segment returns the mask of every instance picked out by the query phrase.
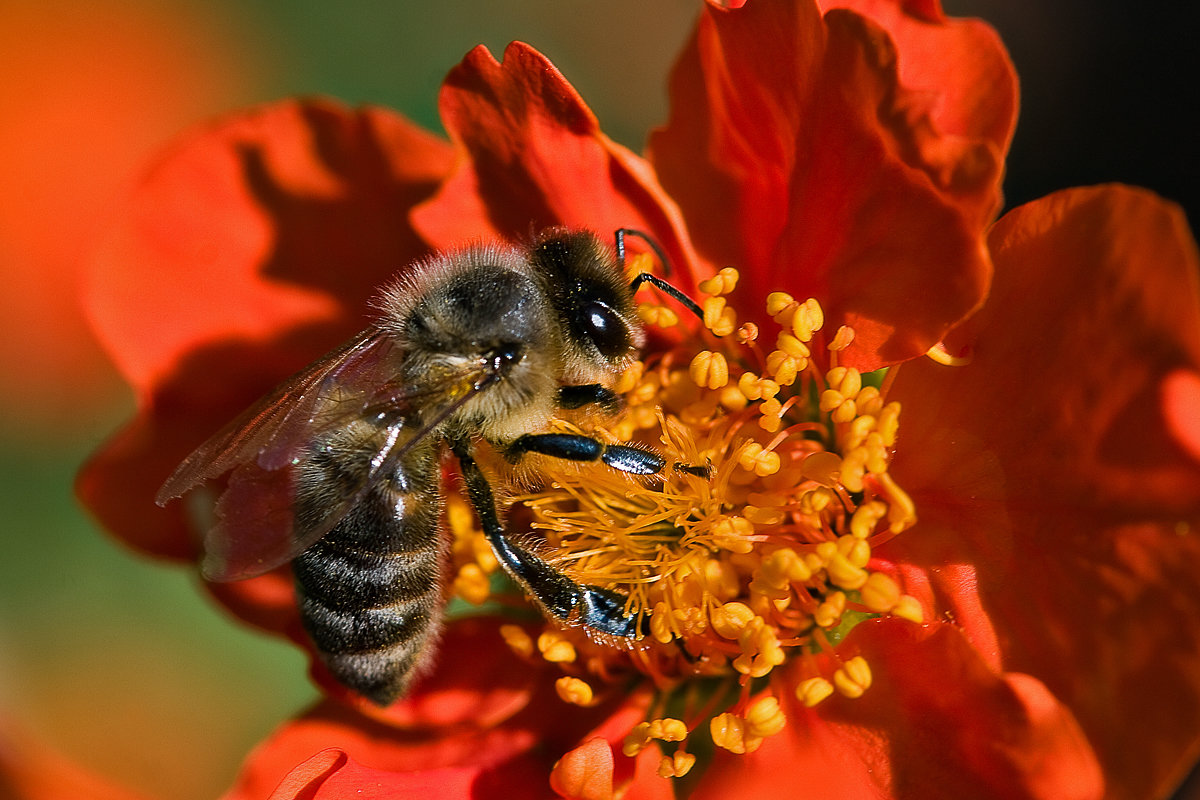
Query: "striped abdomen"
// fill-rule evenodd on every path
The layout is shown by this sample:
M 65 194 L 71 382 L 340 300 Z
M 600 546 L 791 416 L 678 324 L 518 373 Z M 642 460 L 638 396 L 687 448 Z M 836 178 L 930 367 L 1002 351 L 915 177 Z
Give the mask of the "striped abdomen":
M 444 602 L 440 577 L 442 549 L 440 533 L 440 475 L 436 450 L 432 442 L 423 442 L 406 455 L 390 478 L 379 482 L 324 538 L 292 561 L 302 621 L 330 672 L 341 682 L 379 704 L 388 704 L 402 694 L 415 669 L 420 666 L 427 644 L 437 636 Z M 303 516 L 306 504 L 322 505 L 344 496 L 341 488 L 361 466 L 360 448 L 343 443 L 322 449 L 302 466 L 297 501 L 297 516 Z

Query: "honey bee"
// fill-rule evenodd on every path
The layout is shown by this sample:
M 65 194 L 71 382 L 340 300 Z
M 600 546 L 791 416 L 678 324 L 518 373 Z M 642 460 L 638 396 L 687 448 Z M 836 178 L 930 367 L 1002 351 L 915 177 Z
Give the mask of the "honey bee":
M 505 528 L 488 477 L 476 462 L 474 448 L 482 440 L 514 464 L 530 452 L 577 461 L 597 461 L 627 473 L 654 475 L 668 466 L 658 454 L 636 446 L 607 444 L 583 434 L 546 432 L 557 410 L 594 406 L 611 413 L 620 405 L 612 384 L 635 357 L 645 338 L 632 300 L 640 284 L 651 283 L 703 317 L 697 305 L 664 280 L 644 272 L 630 281 L 624 273 L 625 235 L 651 239 L 632 229 L 617 230 L 615 252 L 591 232 L 551 228 L 525 249 L 507 245 L 478 246 L 434 256 L 402 273 L 373 303 L 378 315 L 370 327 L 287 381 L 191 453 L 159 489 L 159 506 L 226 472 L 230 475 L 215 505 L 215 522 L 206 535 L 203 574 L 212 581 L 236 581 L 291 563 L 302 621 L 321 659 L 340 682 L 381 706 L 396 700 L 425 665 L 439 632 L 444 601 L 441 466 L 444 451 L 454 454 L 467 495 L 499 563 L 553 620 L 588 627 L 602 635 L 631 639 L 641 634 L 619 591 L 573 581 Z

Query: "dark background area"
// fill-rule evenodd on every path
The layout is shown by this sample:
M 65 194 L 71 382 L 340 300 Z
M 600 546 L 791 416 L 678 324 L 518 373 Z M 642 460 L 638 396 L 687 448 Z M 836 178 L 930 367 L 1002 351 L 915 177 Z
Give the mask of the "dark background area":
M 946 0 L 944 7 L 953 16 L 977 16 L 986 19 L 1002 34 L 1021 79 L 1021 115 L 1008 163 L 1006 196 L 1010 205 L 1023 203 L 1064 187 L 1115 181 L 1145 186 L 1183 205 L 1194 228 L 1200 212 L 1200 142 L 1194 128 L 1200 107 L 1200 65 L 1194 44 L 1197 10 L 1188 4 L 1143 4 L 1079 0 Z

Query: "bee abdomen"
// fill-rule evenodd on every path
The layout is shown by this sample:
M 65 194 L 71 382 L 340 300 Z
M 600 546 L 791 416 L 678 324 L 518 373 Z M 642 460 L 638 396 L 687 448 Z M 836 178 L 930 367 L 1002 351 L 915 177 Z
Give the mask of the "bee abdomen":
M 381 705 L 392 701 L 403 692 L 415 670 L 419 669 L 427 646 L 437 635 L 443 601 L 440 574 L 442 547 L 438 529 L 440 514 L 436 470 L 409 470 L 402 492 L 399 481 L 385 482 L 370 492 L 327 536 L 292 561 L 302 620 L 325 664 L 339 681 Z
M 324 541 L 312 547 L 304 556 L 293 563 L 293 571 L 307 598 L 334 612 L 388 606 L 416 600 L 429 592 L 431 587 L 430 577 L 439 574 L 441 552 L 434 545 L 422 550 L 392 554 L 366 551 L 355 548 L 342 548 Z

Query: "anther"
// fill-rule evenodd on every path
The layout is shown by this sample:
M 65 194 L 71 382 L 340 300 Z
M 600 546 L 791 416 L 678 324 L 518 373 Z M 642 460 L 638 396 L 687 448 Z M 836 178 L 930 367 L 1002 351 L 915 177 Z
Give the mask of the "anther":
M 557 679 L 555 687 L 557 694 L 564 702 L 581 707 L 588 707 L 594 703 L 594 695 L 592 687 L 586 682 L 574 676 L 564 676 Z
M 731 293 L 736 286 L 739 276 L 738 270 L 732 267 L 725 267 L 712 277 L 697 284 L 700 291 L 713 296 L 725 295 Z
M 724 356 L 720 353 L 705 350 L 698 353 L 693 359 L 689 369 L 689 373 L 695 383 L 700 387 L 714 390 L 723 387 L 728 381 L 728 365 Z
M 576 658 L 576 652 L 572 643 L 564 638 L 561 632 L 555 631 L 546 631 L 540 635 L 537 641 L 537 647 L 546 661 L 558 663 L 574 662 Z
M 724 336 L 733 332 L 736 327 L 736 314 L 732 308 L 728 307 L 723 297 L 708 297 L 702 303 L 704 325 L 717 336 Z
M 499 632 L 511 650 L 518 655 L 524 657 L 532 656 L 534 649 L 534 641 L 524 629 L 514 624 L 505 624 L 500 626 Z
M 834 693 L 834 686 L 830 681 L 822 677 L 814 677 L 802 681 L 796 688 L 795 693 L 798 700 L 807 707 L 814 707 Z
M 857 656 L 848 660 L 835 672 L 833 682 L 838 691 L 845 696 L 853 699 L 861 696 L 870 686 L 872 682 L 872 675 L 868 662 L 861 656 Z

